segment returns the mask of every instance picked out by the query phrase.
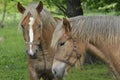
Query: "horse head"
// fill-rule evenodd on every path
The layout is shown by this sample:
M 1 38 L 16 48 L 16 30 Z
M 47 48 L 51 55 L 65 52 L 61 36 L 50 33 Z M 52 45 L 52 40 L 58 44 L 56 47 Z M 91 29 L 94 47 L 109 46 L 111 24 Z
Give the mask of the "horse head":
M 20 23 L 20 24 L 22 27 L 24 39 L 26 43 L 27 47 L 27 51 L 26 51 L 28 55 L 32 58 L 36 58 L 37 56 L 37 52 L 38 54 L 41 38 L 41 32 L 42 34 L 41 30 L 42 26 L 42 22 L 40 14 L 43 8 L 43 5 L 41 1 L 40 1 L 38 5 L 37 6 L 34 5 L 30 6 L 26 7 L 28 8 L 24 8 L 21 3 L 18 2 L 17 7 L 19 11 L 22 15 L 22 17 Z M 36 6 L 35 7 L 34 7 L 32 6 Z
M 63 18 L 63 21 L 59 29 L 61 31 L 56 31 L 55 31 L 53 35 L 52 42 L 51 46 L 54 48 L 55 48 L 55 53 L 52 69 L 52 71 L 55 77 L 60 78 L 61 78 L 67 73 L 70 68 L 76 64 L 77 60 L 79 60 L 82 54 L 83 52 L 84 54 L 84 48 L 85 48 L 82 43 L 82 42 L 79 41 L 78 43 L 78 40 L 75 38 L 73 38 L 71 30 L 71 27 L 69 21 L 67 19 Z M 56 34 L 59 34 L 61 35 L 60 36 L 59 39 L 55 39 L 56 35 L 59 36 L 59 35 Z M 56 45 L 54 45 L 54 40 L 58 40 L 57 41 Z M 57 33 L 55 32 L 59 32 L 58 33 Z M 61 34 L 59 33 L 60 32 L 61 32 Z M 80 45 L 82 46 L 79 46 Z

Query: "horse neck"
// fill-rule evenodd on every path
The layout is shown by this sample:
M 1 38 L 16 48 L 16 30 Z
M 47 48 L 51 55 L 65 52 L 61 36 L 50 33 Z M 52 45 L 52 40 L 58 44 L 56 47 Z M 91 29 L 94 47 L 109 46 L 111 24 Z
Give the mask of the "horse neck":
M 78 46 L 78 50 L 81 55 L 85 53 L 87 50 L 88 53 L 92 53 L 94 55 L 98 57 L 102 60 L 108 64 L 110 63 L 106 57 L 106 56 L 97 46 L 85 41 L 83 41 L 79 39 L 78 38 L 76 46 L 77 45 Z
M 78 39 L 76 39 L 78 40 L 74 42 L 74 47 L 76 45 L 77 50 L 78 50 L 81 55 L 85 53 L 86 49 L 86 43 Z
M 87 49 L 88 53 L 89 51 L 93 54 L 98 57 L 102 60 L 107 63 L 109 63 L 109 62 L 104 53 L 98 48 L 96 48 L 98 47 L 92 44 L 88 43 L 87 45 Z
M 43 27 L 42 32 L 42 38 L 44 42 L 46 45 L 50 45 L 52 37 L 52 35 L 54 30 L 54 26 L 50 25 L 52 26 L 49 26 L 45 27 L 47 26 Z
M 42 33 L 42 40 L 44 44 L 46 44 L 47 49 L 49 47 L 50 47 L 51 42 L 53 33 L 55 29 L 56 26 L 55 26 L 57 23 L 58 22 L 54 20 L 54 17 L 52 22 L 51 20 L 50 22 L 49 18 L 48 20 L 44 20 L 43 22 Z M 46 22 L 46 21 L 48 21 L 47 25 Z
M 42 35 L 44 43 L 50 46 L 51 44 L 52 36 L 56 26 L 57 26 L 57 25 L 61 20 L 62 19 L 56 18 L 51 17 L 51 19 L 50 17 L 51 21 L 45 20 L 43 22 Z M 46 22 L 46 21 L 48 21 L 47 25 Z
M 54 53 L 51 47 L 50 46 L 52 38 L 52 35 L 54 31 L 54 26 L 50 25 L 52 26 L 46 26 L 48 27 L 44 26 L 43 25 L 44 28 L 42 30 L 42 39 L 41 43 L 43 43 L 41 45 L 45 53 L 46 52 L 49 56 L 49 58 L 53 59 L 54 55 L 53 53 Z

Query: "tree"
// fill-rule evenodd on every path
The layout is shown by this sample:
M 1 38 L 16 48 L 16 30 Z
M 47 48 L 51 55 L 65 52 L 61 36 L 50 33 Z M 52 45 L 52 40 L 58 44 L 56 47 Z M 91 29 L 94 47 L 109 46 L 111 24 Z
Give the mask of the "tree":
M 4 6 L 2 19 L 0 23 L 0 28 L 3 28 L 4 26 L 4 21 L 6 13 L 7 4 L 7 0 L 4 1 Z
M 52 1 L 53 4 L 59 8 L 59 10 L 60 10 L 68 17 L 72 17 L 80 15 L 83 15 L 83 12 L 81 4 L 81 0 L 51 0 L 47 0 L 49 4 L 50 2 L 51 1 Z
M 83 15 L 83 10 L 81 4 L 81 0 L 67 0 L 67 7 L 66 14 L 68 17 L 72 17 L 80 15 Z

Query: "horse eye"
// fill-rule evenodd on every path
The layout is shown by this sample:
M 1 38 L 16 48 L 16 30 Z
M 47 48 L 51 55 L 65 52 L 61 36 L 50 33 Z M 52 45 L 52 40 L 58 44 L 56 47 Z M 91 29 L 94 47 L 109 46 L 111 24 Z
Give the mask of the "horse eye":
M 61 41 L 60 46 L 62 46 L 66 43 L 64 42 L 62 42 Z

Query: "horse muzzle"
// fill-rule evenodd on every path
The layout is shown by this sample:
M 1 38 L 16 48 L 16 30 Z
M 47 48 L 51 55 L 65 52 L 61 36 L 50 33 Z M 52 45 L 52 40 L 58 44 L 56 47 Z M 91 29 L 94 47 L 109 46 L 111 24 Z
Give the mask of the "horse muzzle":
M 62 62 L 57 61 L 59 62 L 57 62 L 53 63 L 52 70 L 52 72 L 55 78 L 62 79 L 64 76 L 66 72 L 65 71 L 66 66 L 65 68 L 66 64 Z
M 34 59 L 38 58 L 37 57 L 38 51 L 38 49 L 33 49 L 35 50 L 26 50 L 26 52 L 29 57 L 29 58 Z

